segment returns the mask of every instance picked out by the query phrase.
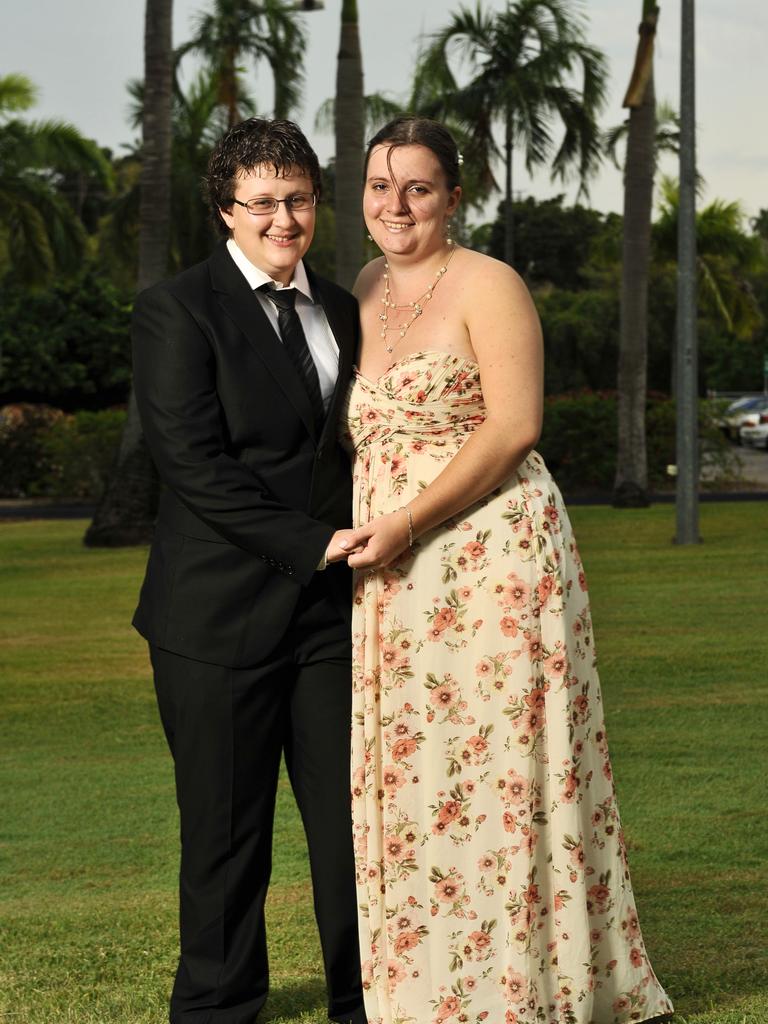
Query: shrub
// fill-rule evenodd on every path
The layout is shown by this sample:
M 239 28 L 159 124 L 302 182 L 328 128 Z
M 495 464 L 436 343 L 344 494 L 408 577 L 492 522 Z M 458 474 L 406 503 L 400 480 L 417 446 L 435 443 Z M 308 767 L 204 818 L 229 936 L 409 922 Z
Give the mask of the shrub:
M 61 281 L 47 290 L 33 290 L 6 284 L 0 290 L 0 402 L 40 402 L 70 410 L 82 408 L 107 408 L 126 400 L 130 382 L 129 299 L 93 271 L 88 271 L 76 282 Z
M 0 498 L 17 498 L 30 496 L 35 493 L 34 484 L 46 477 L 51 467 L 48 453 L 45 447 L 45 437 L 54 425 L 64 418 L 63 412 L 46 405 L 37 405 L 29 403 L 20 403 L 0 408 Z
M 538 448 L 561 487 L 568 492 L 590 491 L 611 492 L 614 484 L 617 442 L 617 396 L 611 392 L 585 392 L 547 397 L 545 401 L 544 425 Z M 674 401 L 668 397 L 651 394 L 647 406 L 647 444 L 649 487 L 656 490 L 670 484 L 667 467 L 676 462 L 676 426 Z M 717 411 L 709 402 L 701 400 L 699 412 L 699 429 L 702 463 L 708 466 L 707 486 L 718 487 L 738 479 L 739 458 L 717 425 Z
M 125 418 L 125 411 L 112 409 L 97 412 L 81 411 L 66 417 L 44 435 L 43 446 L 49 466 L 47 474 L 40 484 L 41 492 L 47 495 L 73 497 L 96 501 L 101 497 L 117 451 Z
M 108 410 L 67 414 L 47 406 L 25 403 L 0 408 L 0 497 L 9 498 L 40 497 L 73 497 L 96 502 L 101 495 L 118 446 L 125 417 L 123 410 Z

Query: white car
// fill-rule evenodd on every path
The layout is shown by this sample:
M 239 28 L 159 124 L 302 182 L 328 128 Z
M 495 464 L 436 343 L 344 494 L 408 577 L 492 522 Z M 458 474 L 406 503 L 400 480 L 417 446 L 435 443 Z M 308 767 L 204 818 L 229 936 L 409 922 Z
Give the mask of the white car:
M 768 410 L 768 395 L 754 395 L 744 397 L 733 402 L 724 412 L 720 425 L 726 435 L 734 442 L 740 443 L 740 431 L 742 426 L 746 424 L 746 418 L 752 414 L 759 414 Z
M 741 443 L 746 446 L 758 447 L 768 450 L 768 407 L 758 411 L 750 413 L 744 416 L 741 423 L 739 434 Z

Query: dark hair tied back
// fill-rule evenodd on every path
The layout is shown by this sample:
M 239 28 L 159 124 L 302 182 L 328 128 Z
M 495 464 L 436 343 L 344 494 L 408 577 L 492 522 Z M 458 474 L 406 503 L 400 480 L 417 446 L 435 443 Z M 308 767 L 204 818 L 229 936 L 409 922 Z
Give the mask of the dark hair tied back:
M 435 155 L 441 167 L 449 191 L 460 185 L 460 166 L 458 149 L 452 136 L 443 125 L 430 119 L 411 115 L 401 115 L 391 121 L 375 134 L 368 144 L 365 161 L 366 171 L 372 151 L 375 147 L 385 144 L 392 146 L 419 145 L 426 147 Z

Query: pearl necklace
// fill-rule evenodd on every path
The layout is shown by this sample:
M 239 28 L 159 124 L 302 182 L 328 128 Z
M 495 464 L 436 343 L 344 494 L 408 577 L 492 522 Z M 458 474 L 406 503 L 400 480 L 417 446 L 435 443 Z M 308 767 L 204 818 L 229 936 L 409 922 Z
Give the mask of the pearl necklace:
M 384 269 L 384 295 L 380 302 L 384 305 L 384 311 L 378 315 L 382 325 L 380 337 L 384 340 L 386 351 L 391 354 L 395 346 L 406 334 L 409 328 L 424 311 L 424 306 L 432 297 L 434 289 L 445 274 L 455 251 L 455 245 L 452 244 L 447 260 L 438 270 L 432 284 L 413 302 L 398 305 L 391 300 L 391 291 L 389 275 L 389 265 L 385 260 Z M 388 322 L 390 310 L 406 309 L 411 311 L 411 317 L 402 325 L 389 326 Z M 398 337 L 392 342 L 387 341 L 387 332 L 398 331 Z

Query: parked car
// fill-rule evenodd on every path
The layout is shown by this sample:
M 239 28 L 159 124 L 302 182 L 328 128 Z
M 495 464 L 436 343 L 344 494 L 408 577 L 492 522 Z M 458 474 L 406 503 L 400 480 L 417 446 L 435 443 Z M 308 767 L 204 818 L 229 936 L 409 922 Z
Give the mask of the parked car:
M 758 414 L 768 411 L 768 394 L 759 396 L 747 397 L 736 400 L 727 407 L 720 423 L 721 428 L 729 439 L 737 443 L 741 443 L 741 427 L 745 424 L 747 416 Z
M 740 430 L 740 440 L 743 445 L 768 449 L 768 405 L 764 410 L 747 414 L 744 418 Z

